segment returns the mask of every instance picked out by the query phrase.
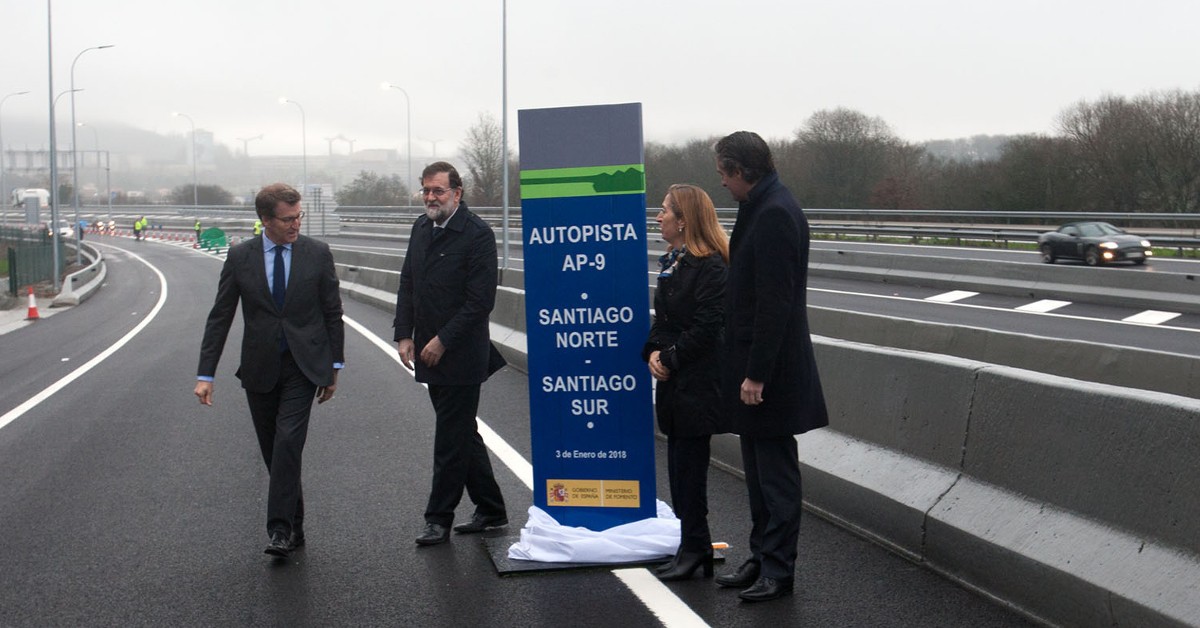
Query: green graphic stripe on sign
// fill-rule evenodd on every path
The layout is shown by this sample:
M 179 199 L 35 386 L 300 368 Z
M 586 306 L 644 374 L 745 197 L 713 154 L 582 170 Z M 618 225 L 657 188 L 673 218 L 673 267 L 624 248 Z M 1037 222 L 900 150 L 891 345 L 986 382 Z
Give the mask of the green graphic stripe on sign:
M 645 182 L 644 165 L 640 164 L 629 165 L 547 169 L 522 171 L 520 175 L 521 193 L 522 199 L 532 199 L 642 193 L 645 193 Z

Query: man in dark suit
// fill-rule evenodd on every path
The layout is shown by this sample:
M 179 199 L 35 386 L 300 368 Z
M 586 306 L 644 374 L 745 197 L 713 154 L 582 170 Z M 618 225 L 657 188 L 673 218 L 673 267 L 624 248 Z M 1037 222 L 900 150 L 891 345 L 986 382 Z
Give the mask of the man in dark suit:
M 414 371 L 417 382 L 426 383 L 436 416 L 432 486 L 425 514 L 426 526 L 415 542 L 423 546 L 440 544 L 449 540 L 449 529 L 465 488 L 476 509 L 470 521 L 453 528 L 460 533 L 474 533 L 507 525 L 506 507 L 476 422 L 481 383 L 505 363 L 489 340 L 488 320 L 495 301 L 497 278 L 497 249 L 493 230 L 462 202 L 463 183 L 456 169 L 447 162 L 436 162 L 423 169 L 421 191 L 427 212 L 414 222 L 402 269 L 393 332 L 403 364 Z
M 299 234 L 303 214 L 297 190 L 278 182 L 261 190 L 255 200 L 256 212 L 266 228 L 262 235 L 230 248 L 220 276 L 216 298 L 207 320 L 201 349 L 195 393 L 203 405 L 212 405 L 213 377 L 240 300 L 244 324 L 241 363 L 236 373 L 245 389 L 261 452 L 270 474 L 267 507 L 268 554 L 286 558 L 292 550 L 304 544 L 301 463 L 313 397 L 322 403 L 334 397 L 338 371 L 344 366 L 344 330 L 338 282 L 331 252 L 327 244 Z
M 740 204 L 730 243 L 730 264 L 725 296 L 726 320 L 722 393 L 735 433 L 739 435 L 752 519 L 750 542 L 751 557 L 734 572 L 717 577 L 719 586 L 743 588 L 738 597 L 751 602 L 775 599 L 792 592 L 801 512 L 801 479 L 795 435 L 828 425 L 828 417 L 813 352 L 806 312 L 806 288 L 810 238 L 809 225 L 798 203 L 779 180 L 768 145 L 755 133 L 739 131 L 716 143 L 717 165 L 723 184 Z

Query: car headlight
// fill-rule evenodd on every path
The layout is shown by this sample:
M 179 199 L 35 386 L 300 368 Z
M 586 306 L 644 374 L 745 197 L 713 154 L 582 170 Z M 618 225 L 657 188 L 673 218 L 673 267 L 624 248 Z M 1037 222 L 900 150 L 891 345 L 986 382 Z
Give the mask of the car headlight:
M 1107 241 L 1108 242 L 1103 242 L 1098 245 L 1100 248 L 1109 249 L 1117 249 L 1119 245 L 1115 242 Z
M 1152 246 L 1151 245 L 1150 241 L 1146 240 L 1141 240 L 1140 245 L 1145 248 L 1149 248 Z

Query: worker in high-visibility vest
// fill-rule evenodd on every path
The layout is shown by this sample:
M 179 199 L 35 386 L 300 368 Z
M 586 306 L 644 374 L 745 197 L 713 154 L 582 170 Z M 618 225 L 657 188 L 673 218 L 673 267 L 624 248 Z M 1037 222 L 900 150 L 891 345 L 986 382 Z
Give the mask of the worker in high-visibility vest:
M 262 232 L 263 224 L 260 219 L 256 220 L 253 228 L 253 232 L 255 236 L 259 236 Z
M 198 242 L 200 239 L 202 229 L 201 222 L 198 218 L 195 224 L 196 241 Z

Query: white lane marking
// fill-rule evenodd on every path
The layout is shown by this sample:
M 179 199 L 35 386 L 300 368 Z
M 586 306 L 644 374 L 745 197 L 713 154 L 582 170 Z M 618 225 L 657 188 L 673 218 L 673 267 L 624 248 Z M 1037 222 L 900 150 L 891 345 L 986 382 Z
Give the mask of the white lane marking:
M 645 568 L 616 569 L 612 573 L 618 577 L 637 598 L 669 628 L 709 626 L 706 622 Z M 529 488 L 533 489 L 533 476 L 532 465 L 481 419 L 475 417 L 486 446 Z M 408 374 L 413 374 L 400 360 L 396 347 L 384 340 L 356 321 L 344 315 L 342 320 L 390 357 Z
M 142 257 L 132 252 L 120 249 L 147 266 L 158 276 L 161 288 L 159 300 L 144 319 L 111 346 L 78 368 L 49 386 L 36 395 L 2 416 L 0 416 L 0 428 L 4 427 L 91 370 L 124 346 L 146 327 L 154 319 L 165 304 L 168 294 L 167 282 L 162 272 Z
M 481 419 L 476 417 L 478 427 L 485 443 L 489 448 L 531 491 L 533 487 L 533 476 L 532 465 Z M 357 331 L 391 358 L 409 375 L 413 375 L 412 371 L 406 368 L 399 358 L 397 348 L 376 335 L 364 326 L 343 314 L 343 321 Z
M 1157 325 L 1181 316 L 1181 313 L 1152 310 L 1148 310 L 1122 319 L 1124 322 L 1158 326 Z
M 647 570 L 643 568 L 616 569 L 613 572 L 648 608 L 666 627 L 707 627 L 707 623 L 668 588 Z
M 978 295 L 978 292 L 965 291 L 961 290 L 956 290 L 928 297 L 924 300 L 936 302 L 949 303 L 960 301 Z
M 1072 303 L 1068 301 L 1064 301 L 1048 299 L 1044 299 L 1038 301 L 1017 307 L 1016 310 L 1028 312 L 1043 313 L 1052 311 L 1066 306 Z
M 879 299 L 904 301 L 929 304 L 925 299 L 868 293 L 816 288 L 808 288 L 809 291 Z M 1053 317 L 1072 320 L 1113 324 L 1144 325 L 1139 323 L 1131 323 L 1120 320 L 1108 319 L 1062 314 L 1051 312 L 1039 312 L 1019 311 L 1024 314 Z M 999 312 L 1017 312 L 1018 310 L 1008 308 L 962 303 L 945 303 L 941 305 Z M 1155 328 L 1194 333 L 1200 333 L 1200 328 L 1191 328 L 1159 325 Z

